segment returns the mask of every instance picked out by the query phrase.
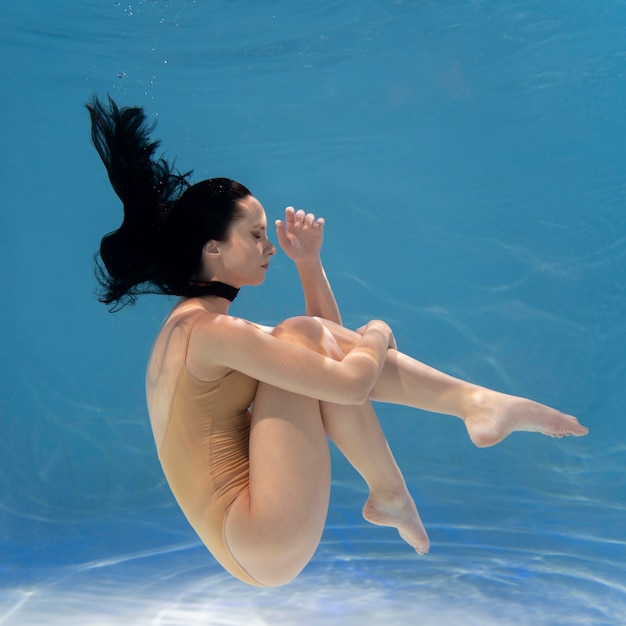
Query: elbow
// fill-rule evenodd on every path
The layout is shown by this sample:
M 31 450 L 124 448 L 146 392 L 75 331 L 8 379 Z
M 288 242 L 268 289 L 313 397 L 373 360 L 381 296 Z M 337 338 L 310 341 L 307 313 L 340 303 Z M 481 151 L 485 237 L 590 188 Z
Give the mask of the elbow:
M 373 361 L 369 358 L 349 362 L 352 354 L 349 354 L 339 365 L 341 373 L 336 379 L 340 384 L 338 389 L 340 398 L 336 403 L 347 405 L 361 405 L 368 401 L 372 390 L 380 373 L 379 369 Z
M 368 401 L 371 392 L 372 384 L 370 384 L 368 380 L 362 377 L 358 377 L 352 379 L 342 386 L 341 395 L 341 399 L 337 404 L 352 405 L 361 405 Z
M 364 404 L 368 401 L 370 396 L 370 392 L 369 387 L 368 389 L 363 391 L 355 396 L 353 400 L 350 404 L 353 405 L 360 405 Z

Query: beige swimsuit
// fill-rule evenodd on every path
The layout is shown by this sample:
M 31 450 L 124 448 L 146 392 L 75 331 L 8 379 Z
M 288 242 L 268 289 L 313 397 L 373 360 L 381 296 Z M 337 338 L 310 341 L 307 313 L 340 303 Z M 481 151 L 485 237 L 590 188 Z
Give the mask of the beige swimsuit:
M 231 554 L 225 538 L 225 523 L 229 508 L 238 495 L 249 486 L 249 439 L 251 415 L 249 409 L 257 389 L 257 381 L 237 371 L 233 371 L 217 381 L 208 382 L 197 379 L 183 364 L 179 372 L 172 399 L 166 434 L 159 452 L 159 459 L 171 489 L 181 509 L 205 545 L 221 565 L 235 577 L 249 584 L 261 586 L 243 568 Z M 188 330 L 185 346 L 185 363 L 193 323 Z

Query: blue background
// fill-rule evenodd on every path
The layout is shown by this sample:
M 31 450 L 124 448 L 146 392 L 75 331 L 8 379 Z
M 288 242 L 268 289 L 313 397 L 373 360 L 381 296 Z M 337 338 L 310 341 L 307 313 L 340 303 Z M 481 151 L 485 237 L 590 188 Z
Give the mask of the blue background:
M 626 126 L 626 2 L 326 0 L 317 1 L 185 0 L 131 2 L 25 0 L 0 7 L 0 131 L 4 147 L 0 172 L 0 278 L 3 290 L 0 312 L 0 624 L 379 624 L 621 624 L 626 613 L 626 517 L 624 387 L 626 230 L 624 137 Z M 459 420 L 396 407 L 378 407 L 385 430 L 434 543 L 428 557 L 416 558 L 392 530 L 369 527 L 359 516 L 367 490 L 346 462 L 334 451 L 333 497 L 325 537 L 313 562 L 295 583 L 278 590 L 251 590 L 225 575 L 198 542 L 173 501 L 155 456 L 143 395 L 143 371 L 152 340 L 172 301 L 150 296 L 112 316 L 96 299 L 92 259 L 102 235 L 118 226 L 122 211 L 89 140 L 88 115 L 82 105 L 94 93 L 145 107 L 167 154 L 197 179 L 229 175 L 251 188 L 273 221 L 289 203 L 323 215 L 327 222 L 324 261 L 349 327 L 380 317 L 390 322 L 402 350 L 454 375 L 557 406 L 592 428 L 588 438 L 559 441 L 522 433 L 487 451 L 472 447 Z M 267 325 L 303 310 L 295 272 L 284 256 L 276 258 L 264 288 L 243 290 L 232 311 Z

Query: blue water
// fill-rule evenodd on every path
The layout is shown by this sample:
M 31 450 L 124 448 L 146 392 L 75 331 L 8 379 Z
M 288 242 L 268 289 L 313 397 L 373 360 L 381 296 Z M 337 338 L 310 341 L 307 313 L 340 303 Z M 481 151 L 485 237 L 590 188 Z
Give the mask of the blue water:
M 614 625 L 626 623 L 626 366 L 626 157 L 626 5 L 623 1 L 351 0 L 204 1 L 14 0 L 0 6 L 2 168 L 0 364 L 0 625 L 144 625 L 235 624 Z M 402 349 L 447 372 L 506 391 L 526 395 L 573 413 L 592 429 L 587 439 L 560 441 L 520 433 L 491 450 L 473 449 L 457 419 L 380 405 L 379 415 L 432 538 L 431 554 L 418 559 L 391 530 L 368 526 L 359 516 L 366 488 L 335 450 L 333 492 L 326 533 L 317 554 L 297 582 L 278 590 L 252 590 L 224 574 L 197 540 L 174 503 L 156 460 L 143 397 L 143 370 L 152 339 L 171 302 L 152 296 L 113 316 L 95 301 L 92 256 L 102 235 L 116 227 L 122 213 L 88 137 L 88 117 L 82 105 L 93 93 L 144 106 L 158 121 L 157 135 L 181 169 L 195 168 L 194 180 L 221 175 L 240 179 L 261 199 L 272 220 L 290 203 L 317 212 L 328 220 L 324 259 L 348 326 L 357 326 L 374 317 L 388 320 Z M 302 311 L 294 269 L 278 257 L 263 289 L 245 289 L 233 311 L 269 324 Z

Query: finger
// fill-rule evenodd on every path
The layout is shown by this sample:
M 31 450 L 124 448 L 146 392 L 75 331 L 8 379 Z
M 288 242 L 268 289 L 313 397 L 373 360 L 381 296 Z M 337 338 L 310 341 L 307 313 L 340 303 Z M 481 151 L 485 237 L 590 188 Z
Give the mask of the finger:
M 295 216 L 294 226 L 298 228 L 300 228 L 301 227 L 303 223 L 305 218 L 305 214 L 304 210 L 300 209 L 296 211 Z
M 303 230 L 309 230 L 315 221 L 315 215 L 311 213 L 307 213 L 305 217 L 303 223 Z
M 315 221 L 314 226 L 314 227 L 319 229 L 321 230 L 324 228 L 325 222 L 324 218 L 319 218 Z
M 285 218 L 286 222 L 288 225 L 292 225 L 294 221 L 295 217 L 295 210 L 292 206 L 288 206 L 285 210 Z
M 288 242 L 286 234 L 285 226 L 281 220 L 275 220 L 277 238 L 280 245 L 282 249 Z

